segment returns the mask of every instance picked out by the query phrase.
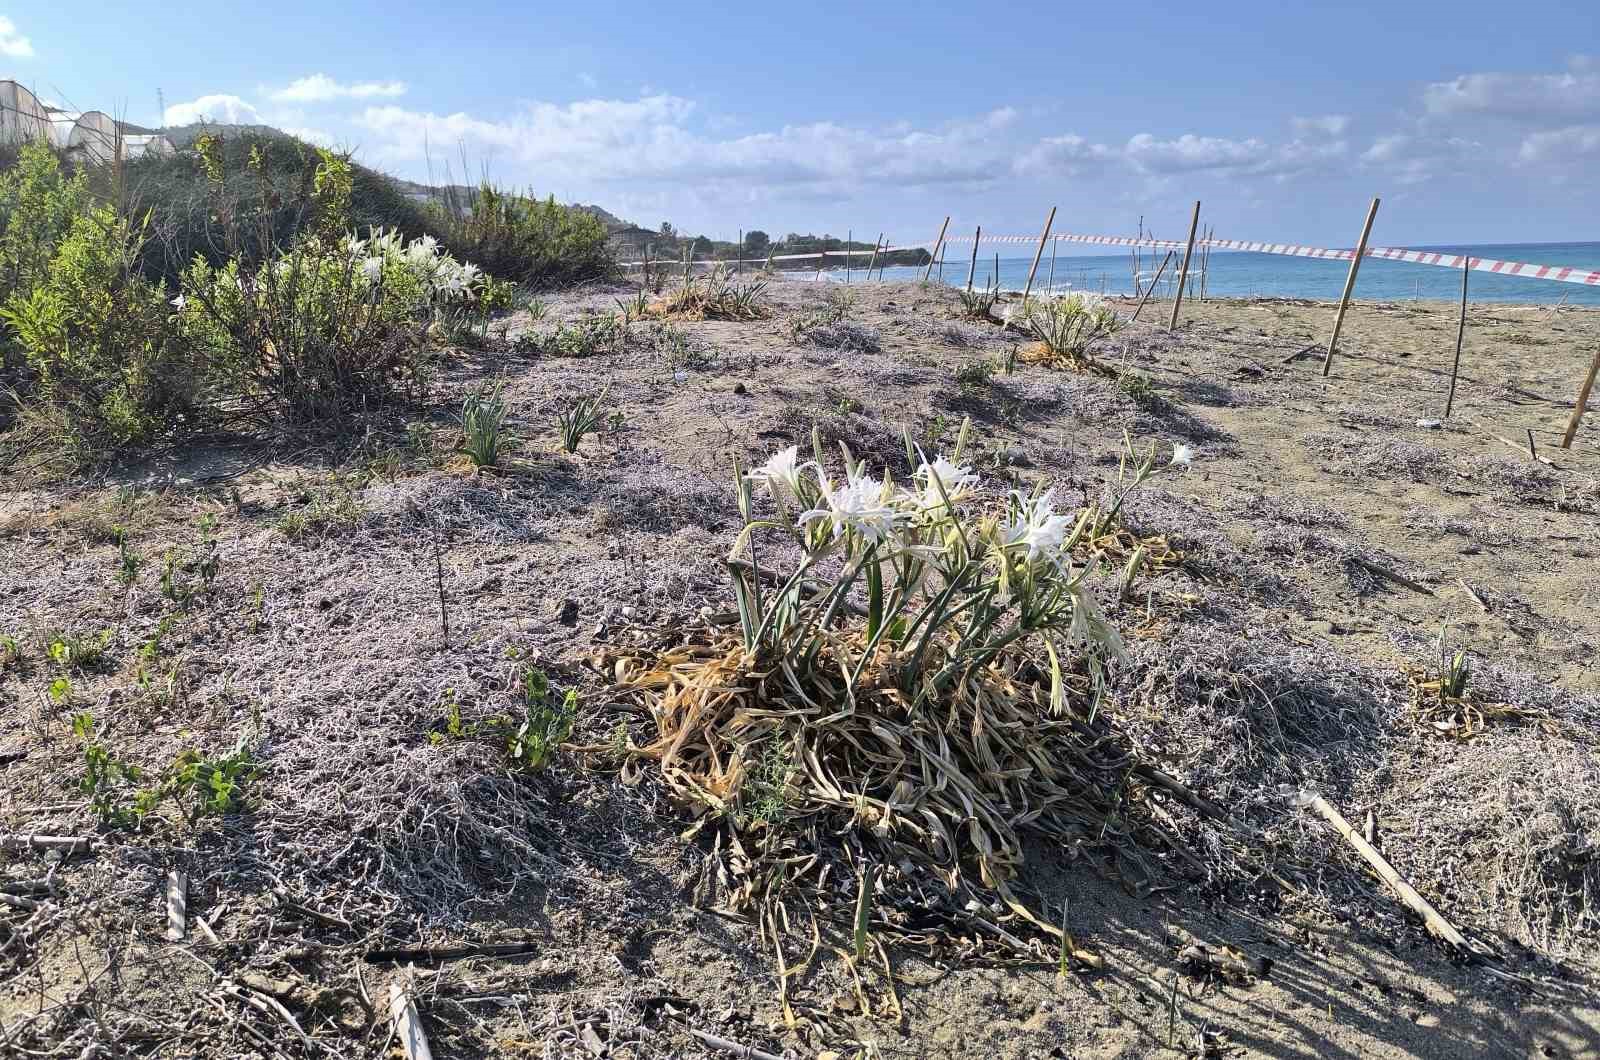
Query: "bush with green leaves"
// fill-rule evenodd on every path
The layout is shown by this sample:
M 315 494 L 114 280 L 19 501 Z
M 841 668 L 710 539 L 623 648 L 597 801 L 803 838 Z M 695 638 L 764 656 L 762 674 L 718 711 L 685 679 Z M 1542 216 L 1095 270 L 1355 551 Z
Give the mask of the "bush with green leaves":
M 360 408 L 384 401 L 397 391 L 419 389 L 426 379 L 428 330 L 443 312 L 475 301 L 485 276 L 474 264 L 457 262 L 430 236 L 407 242 L 399 233 L 375 231 L 368 238 L 304 239 L 252 271 L 236 259 L 219 268 L 197 258 L 184 276 L 180 307 L 183 332 L 205 358 L 220 385 L 258 419 L 334 423 Z
M 15 291 L 0 310 L 0 317 L 11 329 L 36 380 L 35 399 L 25 403 L 24 413 L 76 466 L 91 463 L 120 448 L 159 437 L 193 408 L 197 395 L 192 353 L 183 336 L 170 325 L 171 310 L 165 290 L 145 279 L 135 268 L 145 229 L 119 217 L 108 205 L 77 214 L 36 283 L 29 292 Z
M 46 278 L 59 245 L 67 236 L 76 218 L 87 211 L 90 201 L 86 174 L 69 175 L 49 145 L 34 141 L 21 146 L 15 166 L 0 173 L 0 304 L 9 301 L 15 294 L 25 297 Z M 0 343 L 0 351 L 11 352 L 12 342 Z
M 569 324 L 560 324 L 552 331 L 536 340 L 537 350 L 551 356 L 581 358 L 618 351 L 626 342 L 629 331 L 628 327 L 619 317 L 607 314 L 584 316 Z
M 520 676 L 524 698 L 524 712 L 516 727 L 506 734 L 506 752 L 509 759 L 527 772 L 535 772 L 545 765 L 558 747 L 569 738 L 575 723 L 578 698 L 576 690 L 568 689 L 564 695 L 556 692 L 543 671 L 527 667 Z
M 429 221 L 452 252 L 479 262 L 493 275 L 536 289 L 608 278 L 617 272 L 615 260 L 607 246 L 606 226 L 598 217 L 583 210 L 557 204 L 552 196 L 542 200 L 512 193 L 485 182 L 467 192 L 449 191 L 428 210 Z
M 120 757 L 105 742 L 93 716 L 86 712 L 74 716 L 71 726 L 83 749 L 83 772 L 78 783 L 79 790 L 90 797 L 90 806 L 103 825 L 137 828 L 166 798 L 177 801 L 190 823 L 209 815 L 221 815 L 241 808 L 246 787 L 259 771 L 247 739 L 242 736 L 228 752 L 214 756 L 188 747 L 179 753 L 168 768 L 154 775 Z

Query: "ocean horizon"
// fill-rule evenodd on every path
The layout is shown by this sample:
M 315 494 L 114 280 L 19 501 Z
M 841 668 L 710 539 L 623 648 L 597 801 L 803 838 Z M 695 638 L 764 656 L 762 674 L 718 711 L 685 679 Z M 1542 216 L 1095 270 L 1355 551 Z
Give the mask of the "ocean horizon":
M 1274 297 L 1338 300 L 1347 275 L 1349 261 L 1295 257 L 1254 252 L 1213 250 L 1204 277 L 1205 294 L 1223 297 Z M 1461 273 L 1455 269 L 1370 258 L 1362 262 L 1354 298 L 1388 301 L 1460 301 Z M 1130 252 L 1055 257 L 1053 276 L 1048 249 L 1034 281 L 1035 290 L 1060 292 L 1089 291 L 1133 296 L 1133 258 Z M 1600 287 L 1473 271 L 1468 280 L 1468 301 L 1486 303 L 1557 304 L 1600 306 Z M 1416 246 L 1408 248 L 1535 264 L 1600 270 L 1600 242 L 1565 242 L 1561 243 L 1462 244 Z M 1006 290 L 1021 290 L 1026 283 L 1032 255 L 999 258 L 999 284 Z M 971 247 L 959 256 L 948 253 L 933 277 L 951 285 L 966 285 Z M 984 287 L 994 282 L 994 251 L 980 250 L 973 284 Z M 1140 248 L 1139 268 L 1147 285 L 1166 252 Z M 922 267 L 886 267 L 884 279 L 920 279 Z M 1164 275 L 1158 296 L 1171 295 L 1179 254 Z M 1200 293 L 1199 254 L 1191 265 L 1190 296 Z M 829 269 L 823 274 L 828 281 L 845 282 L 844 269 Z

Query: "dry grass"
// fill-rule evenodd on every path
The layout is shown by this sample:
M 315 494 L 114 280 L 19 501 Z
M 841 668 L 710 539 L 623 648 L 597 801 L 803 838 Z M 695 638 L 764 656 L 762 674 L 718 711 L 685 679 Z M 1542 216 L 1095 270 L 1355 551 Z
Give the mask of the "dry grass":
M 959 679 L 943 703 L 915 706 L 898 691 L 894 674 L 899 661 L 885 651 L 868 666 L 856 686 L 854 710 L 838 710 L 845 689 L 822 671 L 837 673 L 841 662 L 823 659 L 804 679 L 804 700 L 782 670 L 751 657 L 736 638 L 710 636 L 651 655 L 625 654 L 614 663 L 620 686 L 639 698 L 654 722 L 655 736 L 629 755 L 650 762 L 670 790 L 716 829 L 726 829 L 723 903 L 733 911 L 771 910 L 804 895 L 789 911 L 796 916 L 809 904 L 824 921 L 838 919 L 856 899 L 856 881 L 867 866 L 882 872 L 872 932 L 898 938 L 939 932 L 925 926 L 910 931 L 895 911 L 913 904 L 957 932 L 972 918 L 990 921 L 988 933 L 1005 938 L 992 920 L 997 899 L 1041 934 L 1059 934 L 1048 911 L 1029 909 L 1009 886 L 1027 858 L 1024 835 L 1043 837 L 1121 868 L 1137 884 L 1153 879 L 1139 849 L 1159 840 L 1140 808 L 1139 754 L 1093 706 L 1086 675 L 1076 675 L 1065 714 L 1051 712 L 1049 674 L 1035 661 L 1011 652 Z M 858 654 L 866 642 L 859 629 L 844 629 L 833 640 Z

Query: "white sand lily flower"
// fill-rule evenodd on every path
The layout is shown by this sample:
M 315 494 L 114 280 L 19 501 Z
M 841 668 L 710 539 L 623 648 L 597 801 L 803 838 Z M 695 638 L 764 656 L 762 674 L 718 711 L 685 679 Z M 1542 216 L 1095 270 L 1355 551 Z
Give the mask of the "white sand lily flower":
M 1072 620 L 1066 634 L 1068 641 L 1083 647 L 1098 646 L 1113 660 L 1122 661 L 1126 656 L 1125 644 L 1119 632 L 1106 616 L 1085 583 L 1080 578 L 1071 588 L 1074 601 Z
M 825 505 L 802 514 L 798 521 L 802 525 L 821 520 L 830 521 L 835 539 L 847 531 L 853 531 L 874 542 L 881 542 L 893 535 L 899 513 L 886 497 L 884 485 L 880 480 L 869 476 L 852 477 L 845 483 L 835 488 L 818 472 L 822 499 Z
M 952 503 L 967 498 L 979 483 L 979 476 L 968 466 L 956 464 L 939 454 L 932 463 L 924 461 L 914 473 L 914 477 L 921 485 L 919 491 L 908 495 L 916 507 L 923 511 L 935 511 L 943 507 L 946 496 Z
M 1179 444 L 1174 447 L 1173 454 L 1168 467 L 1181 468 L 1187 468 L 1191 466 L 1196 454 L 1195 448 L 1187 444 Z
M 364 278 L 371 283 L 376 283 L 381 279 L 384 262 L 382 257 L 372 256 L 363 259 L 361 267 Z
M 180 312 L 184 309 L 187 301 L 186 297 L 180 293 L 180 294 L 170 300 L 172 305 Z
M 765 464 L 748 472 L 746 476 L 750 481 L 762 483 L 774 498 L 797 498 L 801 492 L 800 474 L 806 465 L 798 461 L 798 445 L 792 445 L 773 454 Z
M 1056 559 L 1073 522 L 1069 517 L 1055 513 L 1053 503 L 1053 488 L 1036 498 L 1030 498 L 1017 491 L 1012 492 L 1013 511 L 1002 524 L 1005 546 L 1027 548 L 1027 559 L 1031 562 L 1041 558 Z

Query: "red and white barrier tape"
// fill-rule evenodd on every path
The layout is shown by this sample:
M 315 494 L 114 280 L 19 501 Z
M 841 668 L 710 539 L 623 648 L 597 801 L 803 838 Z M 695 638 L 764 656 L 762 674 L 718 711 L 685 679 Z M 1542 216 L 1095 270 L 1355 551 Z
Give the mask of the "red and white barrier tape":
M 1472 257 L 1470 267 L 1474 271 L 1596 286 L 1600 286 L 1600 271 L 1566 266 L 1541 265 Z M 1197 247 L 1347 261 L 1355 255 L 1352 249 L 1335 249 L 1296 245 L 1219 239 L 1196 240 Z M 1461 269 L 1467 256 L 1438 252 L 1397 248 L 1367 248 L 1366 257 Z M 1177 241 L 1062 233 L 1051 236 L 1053 241 L 1122 246 L 1142 246 L 1164 249 L 1184 250 L 1187 244 Z M 985 236 L 983 242 L 1032 245 L 1038 242 L 1038 236 L 1015 235 Z M 972 236 L 956 236 L 946 238 L 946 243 L 971 242 Z
M 1600 287 L 1600 270 L 1514 262 L 1472 256 L 1469 268 L 1476 271 Z M 1346 261 L 1354 256 L 1353 250 L 1213 238 L 1196 241 L 1196 247 Z M 1463 255 L 1401 248 L 1368 248 L 1365 257 L 1460 269 L 1467 258 Z M 1049 238 L 1057 242 L 1183 250 L 1188 245 L 1181 241 L 1069 233 L 1056 233 Z M 981 243 L 1036 245 L 1039 237 L 1024 235 L 983 235 Z M 814 260 L 825 256 L 822 252 L 744 258 L 753 265 L 770 261 Z M 934 248 L 935 241 L 879 248 L 878 255 L 899 251 Z M 827 258 L 866 257 L 875 253 L 871 249 L 826 251 Z M 663 257 L 650 263 L 667 270 L 683 264 L 678 260 Z M 726 259 L 712 260 L 691 260 L 691 268 L 727 264 Z M 945 237 L 945 244 L 972 243 L 974 236 L 954 235 Z M 641 267 L 644 261 L 620 263 L 624 268 Z

